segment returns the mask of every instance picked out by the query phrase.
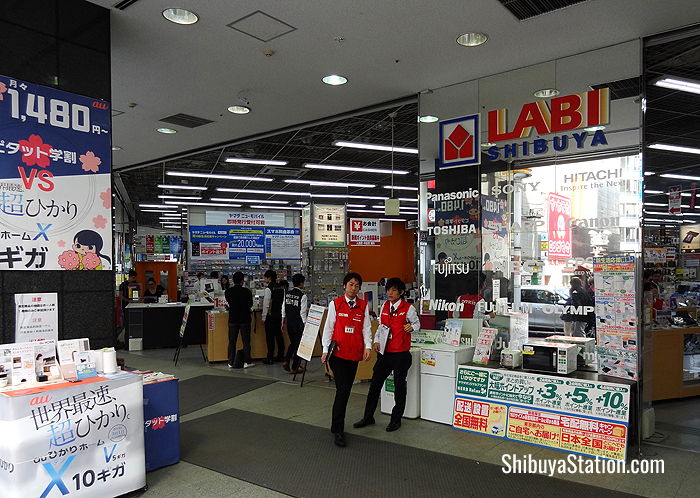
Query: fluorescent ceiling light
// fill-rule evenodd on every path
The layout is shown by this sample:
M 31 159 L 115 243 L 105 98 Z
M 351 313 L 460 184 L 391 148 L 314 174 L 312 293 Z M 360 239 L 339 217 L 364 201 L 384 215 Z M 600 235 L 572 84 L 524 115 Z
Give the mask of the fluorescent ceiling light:
M 433 123 L 438 121 L 440 119 L 436 116 L 430 115 L 425 115 L 423 116 L 419 116 L 418 121 L 422 123 Z
M 648 148 L 677 152 L 681 152 L 695 154 L 700 154 L 700 148 L 697 148 L 664 144 L 657 143 L 648 146 Z
M 264 200 L 250 199 L 230 198 L 226 198 L 212 197 L 211 199 L 212 201 L 227 202 L 255 203 L 259 203 L 282 204 L 287 204 L 289 201 L 273 200 Z
M 230 204 L 203 202 L 176 201 L 164 201 L 169 204 L 178 205 L 204 206 L 225 207 L 242 207 L 242 204 Z
M 168 199 L 189 200 L 200 200 L 203 198 L 200 196 L 188 196 L 166 195 L 159 195 L 156 197 L 163 199 Z
M 111 148 L 113 152 L 114 151 L 122 150 L 122 147 L 117 145 L 113 145 Z
M 601 125 L 597 125 L 599 126 L 593 126 L 584 128 L 584 131 L 591 132 L 595 132 L 601 130 L 605 130 L 605 126 Z
M 176 209 L 175 207 L 166 205 L 167 204 L 142 204 L 139 204 L 139 207 L 151 208 L 162 209 Z
M 659 227 L 662 225 L 658 224 L 650 224 L 644 223 L 644 226 L 649 227 Z
M 290 191 L 282 190 L 278 191 L 268 190 L 242 189 L 233 188 L 217 187 L 216 190 L 220 192 L 239 193 L 268 194 L 266 195 L 281 195 L 298 196 L 296 195 L 305 196 L 310 196 L 311 194 L 307 192 Z
M 659 219 L 645 218 L 645 221 L 665 222 L 672 223 L 681 223 L 681 220 L 665 219 Z
M 273 160 L 251 159 L 230 157 L 226 159 L 225 158 L 225 162 L 230 163 L 251 164 L 268 165 L 283 166 L 288 164 L 288 161 Z
M 645 171 L 644 174 L 644 176 L 651 176 L 656 175 L 656 172 L 650 171 Z
M 418 149 L 414 148 L 399 147 L 395 147 L 383 145 L 363 143 L 343 141 L 334 141 L 333 144 L 334 146 L 343 147 L 363 149 L 370 150 L 401 152 L 405 153 L 418 154 Z
M 660 87 L 678 90 L 699 94 L 700 94 L 700 83 L 692 80 L 682 78 L 672 77 L 664 77 L 653 84 Z
M 700 213 L 682 213 L 682 216 L 687 216 L 700 217 Z
M 642 203 L 646 206 L 653 206 L 664 207 L 668 205 L 664 203 L 662 203 L 646 202 Z
M 667 178 L 678 179 L 689 180 L 700 181 L 700 176 L 694 176 L 678 174 L 661 174 L 660 177 Z
M 381 196 L 373 196 L 350 194 L 342 194 L 342 197 L 348 199 L 356 199 L 379 200 L 387 200 L 389 197 Z M 310 194 L 312 198 L 338 198 L 338 194 Z
M 164 211 L 161 209 L 141 209 L 141 212 L 159 213 L 161 213 Z
M 162 228 L 179 229 L 183 228 L 181 227 L 183 226 L 175 225 L 163 225 Z
M 173 129 L 169 128 L 157 128 L 157 130 L 156 131 L 163 134 L 173 134 L 177 133 L 177 131 Z
M 310 169 L 335 170 L 367 173 L 394 174 L 404 175 L 410 172 L 407 170 L 393 170 L 389 169 L 373 168 L 355 167 L 335 165 L 327 165 L 310 163 L 306 163 L 303 167 Z
M 208 189 L 208 187 L 204 186 L 200 186 L 178 185 L 164 184 L 160 184 L 156 187 L 163 189 L 175 189 L 192 190 L 203 191 Z
M 382 208 L 381 210 L 371 209 L 348 209 L 347 212 L 363 213 L 367 213 L 384 214 L 384 209 Z
M 485 43 L 488 39 L 488 35 L 484 33 L 474 32 L 470 32 L 459 35 L 456 39 L 456 43 L 461 46 L 468 47 L 473 47 L 481 45 Z
M 323 186 L 343 188 L 351 187 L 360 188 L 374 188 L 377 186 L 374 184 L 357 183 L 345 182 L 338 182 L 306 180 L 294 179 L 285 179 L 284 181 L 287 183 L 299 184 L 303 184 L 315 186 Z
M 346 207 L 353 208 L 365 208 L 367 207 L 366 204 L 346 204 Z
M 379 218 L 380 221 L 404 222 L 408 221 L 406 219 L 402 218 Z
M 331 74 L 323 77 L 322 80 L 324 83 L 333 86 L 337 86 L 342 85 L 347 83 L 347 78 L 343 76 L 335 74 Z
M 399 198 L 400 201 L 405 202 L 417 202 L 420 200 L 416 198 Z
M 236 114 L 246 114 L 250 113 L 251 109 L 249 107 L 240 105 L 232 105 L 227 108 L 229 112 Z
M 665 192 L 658 190 L 653 190 L 645 189 L 644 192 L 646 194 L 664 194 Z
M 302 207 L 286 206 L 281 206 L 259 205 L 252 205 L 249 207 L 259 209 L 271 209 L 292 210 L 300 210 L 304 209 Z
M 305 206 L 309 204 L 309 202 L 302 201 L 299 201 L 295 202 L 295 204 L 303 206 Z
M 186 177 L 206 178 L 215 179 L 233 180 L 242 181 L 251 181 L 272 182 L 273 178 L 258 177 L 234 175 L 220 174 L 214 174 L 190 172 L 178 171 L 169 171 L 165 174 L 169 176 Z
M 533 95 L 538 98 L 549 98 L 554 97 L 560 94 L 560 91 L 554 88 L 543 88 L 545 89 L 540 89 L 534 92 Z
M 193 12 L 185 9 L 177 8 L 168 8 L 164 10 L 163 9 L 162 14 L 165 19 L 174 23 L 182 25 L 190 25 L 196 23 L 198 20 L 198 16 Z
M 389 185 L 382 187 L 386 189 L 403 190 L 418 191 L 419 189 L 418 187 L 402 186 L 387 186 Z

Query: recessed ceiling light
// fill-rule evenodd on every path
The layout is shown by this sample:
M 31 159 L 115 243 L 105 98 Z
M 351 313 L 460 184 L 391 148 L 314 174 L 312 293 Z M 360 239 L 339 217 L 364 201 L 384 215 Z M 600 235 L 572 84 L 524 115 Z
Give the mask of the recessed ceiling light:
M 481 45 L 485 43 L 488 39 L 488 35 L 483 33 L 473 32 L 468 33 L 464 33 L 457 37 L 456 42 L 460 45 L 466 47 L 473 47 Z
M 177 131 L 173 129 L 169 128 L 157 128 L 157 130 L 159 133 L 168 134 L 173 134 L 177 133 Z
M 433 123 L 438 121 L 440 119 L 436 116 L 430 115 L 425 115 L 423 116 L 419 116 L 418 121 L 422 123 Z
M 177 209 L 173 206 L 169 206 L 164 204 L 156 204 L 143 203 L 139 204 L 139 207 L 144 208 L 165 209 Z
M 288 161 L 273 160 L 251 159 L 232 157 L 230 157 L 224 160 L 228 163 L 253 164 L 262 165 L 268 165 L 283 166 L 288 164 Z
M 352 142 L 344 141 L 334 141 L 333 146 L 365 149 L 370 150 L 401 152 L 405 153 L 418 154 L 419 152 L 417 148 L 395 147 L 384 145 L 365 143 Z
M 405 190 L 418 191 L 419 189 L 418 187 L 404 186 L 387 186 L 389 185 L 382 187 L 386 189 Z
M 302 207 L 284 206 L 261 205 L 251 205 L 250 207 L 254 209 L 270 209 L 291 210 L 300 210 L 304 209 Z
M 371 196 L 351 194 L 343 194 L 343 198 L 350 199 L 354 199 L 383 200 L 387 200 L 389 197 L 381 196 Z M 311 197 L 326 198 L 337 198 L 339 194 L 311 194 L 310 193 Z
M 195 23 L 198 21 L 198 17 L 195 13 L 185 9 L 177 8 L 168 8 L 162 11 L 163 17 L 172 22 L 177 24 L 184 25 L 190 25 Z
M 541 89 L 534 92 L 533 95 L 538 98 L 549 98 L 554 97 L 560 94 L 560 91 L 554 88 L 543 88 L 545 89 Z
M 250 113 L 251 109 L 249 107 L 240 105 L 234 105 L 229 107 L 228 106 L 228 111 L 235 114 L 246 114 Z
M 645 189 L 644 192 L 646 194 L 663 194 L 666 192 L 659 190 L 655 190 Z
M 166 200 L 165 203 L 174 205 L 173 207 L 180 205 L 203 206 L 226 207 L 242 207 L 242 204 L 226 203 L 197 202 L 195 201 L 174 201 Z
M 340 75 L 335 74 L 331 74 L 326 76 L 322 78 L 322 81 L 326 84 L 334 86 L 338 86 L 341 85 L 346 84 L 348 80 L 344 77 Z
M 115 151 L 122 150 L 122 147 L 117 145 L 113 145 L 111 149 L 113 150 L 111 151 Z
M 246 189 L 231 188 L 221 187 L 217 187 L 216 190 L 220 192 L 243 193 L 251 193 L 273 195 L 301 196 L 310 196 L 310 192 L 286 191 L 287 190 L 281 191 L 268 190 Z

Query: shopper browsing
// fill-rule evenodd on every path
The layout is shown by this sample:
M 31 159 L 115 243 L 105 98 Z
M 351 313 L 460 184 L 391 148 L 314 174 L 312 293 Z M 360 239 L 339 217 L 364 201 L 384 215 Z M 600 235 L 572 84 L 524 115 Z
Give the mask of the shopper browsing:
M 386 431 L 391 432 L 399 429 L 406 404 L 407 388 L 406 378 L 412 362 L 412 357 L 410 352 L 411 342 L 411 333 L 420 331 L 420 321 L 416 310 L 404 298 L 406 287 L 404 282 L 400 279 L 395 277 L 388 280 L 386 284 L 386 291 L 388 299 L 383 305 L 380 318 L 381 325 L 388 333 L 383 354 L 380 353 L 381 344 L 376 334 L 373 348 L 379 353 L 375 364 L 363 418 L 354 424 L 354 428 L 361 428 L 375 423 L 374 415 L 379 399 L 382 386 L 389 375 L 393 372 L 395 389 L 395 404 Z
M 307 316 L 308 308 L 307 297 L 303 291 L 305 280 L 304 274 L 295 274 L 292 278 L 293 289 L 285 294 L 285 302 L 282 311 L 283 320 L 285 320 L 287 325 L 287 330 L 290 342 L 283 365 L 283 368 L 287 371 L 294 374 L 303 372 L 299 369 L 300 359 L 296 354 L 301 340 Z M 294 356 L 290 370 L 290 362 Z
M 284 302 L 284 291 L 277 283 L 277 273 L 273 270 L 267 270 L 264 275 L 264 281 L 267 287 L 264 292 L 262 315 L 262 319 L 265 325 L 266 338 L 267 342 L 267 357 L 264 361 L 265 364 L 272 364 L 273 360 L 282 362 L 284 358 L 284 339 L 282 333 L 282 309 Z M 276 359 L 274 354 L 275 350 L 275 342 L 277 345 L 277 354 Z
M 229 368 L 234 368 L 235 362 L 236 346 L 239 333 L 241 334 L 243 344 L 244 362 L 244 368 L 255 366 L 251 358 L 251 309 L 253 305 L 253 296 L 251 290 L 243 286 L 244 278 L 244 274 L 238 270 L 232 277 L 234 285 L 225 290 L 225 298 L 229 307 L 229 316 L 228 325 L 229 329 L 228 364 Z
M 157 303 L 160 297 L 164 294 L 165 290 L 163 287 L 157 284 L 154 278 L 149 277 L 146 284 L 146 290 L 144 291 L 143 300 L 144 303 Z
M 367 302 L 357 297 L 362 283 L 362 278 L 358 273 L 350 272 L 343 278 L 344 295 L 331 301 L 328 306 L 327 316 L 322 338 L 323 353 L 322 358 L 322 364 L 328 362 L 333 372 L 336 386 L 336 393 L 332 411 L 332 419 L 331 430 L 336 445 L 342 447 L 346 446 L 344 427 L 346 409 L 359 360 L 369 361 L 371 351 L 371 341 L 370 318 Z

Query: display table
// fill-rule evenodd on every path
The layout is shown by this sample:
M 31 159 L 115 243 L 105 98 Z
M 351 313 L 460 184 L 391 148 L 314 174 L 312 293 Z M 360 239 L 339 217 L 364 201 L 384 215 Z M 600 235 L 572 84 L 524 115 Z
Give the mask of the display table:
M 132 303 L 126 306 L 126 321 L 127 339 L 142 339 L 142 349 L 165 348 L 173 348 L 178 347 L 180 340 L 179 331 L 181 326 L 186 304 L 182 303 L 155 303 L 151 304 L 139 303 Z M 192 303 L 183 340 L 183 345 L 202 344 L 206 343 L 206 331 L 205 312 L 214 308 L 211 303 Z
M 700 327 L 689 327 L 687 328 L 659 329 L 645 331 L 645 337 L 651 338 L 652 364 L 652 400 L 674 399 L 700 395 L 700 380 L 684 381 L 683 375 L 684 365 L 684 337 L 689 334 L 700 334 Z
M 21 497 L 74 495 L 90 497 L 117 496 L 145 487 L 145 470 L 143 416 L 143 389 L 141 375 L 120 372 L 118 375 L 89 378 L 76 383 L 65 382 L 0 393 L 0 487 L 3 497 Z

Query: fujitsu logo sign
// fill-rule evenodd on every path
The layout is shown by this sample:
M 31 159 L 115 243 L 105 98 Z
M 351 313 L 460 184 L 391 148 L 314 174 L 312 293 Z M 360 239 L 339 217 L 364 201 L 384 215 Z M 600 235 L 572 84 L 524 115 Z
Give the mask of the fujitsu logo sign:
M 479 114 L 471 115 L 440 122 L 440 169 L 444 169 L 468 165 L 480 165 L 479 132 Z

